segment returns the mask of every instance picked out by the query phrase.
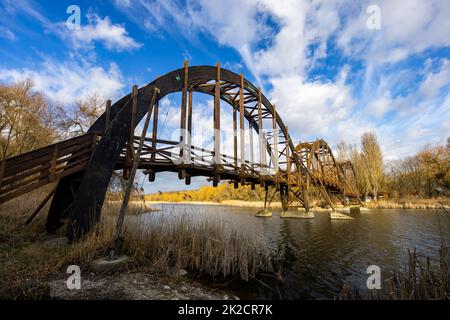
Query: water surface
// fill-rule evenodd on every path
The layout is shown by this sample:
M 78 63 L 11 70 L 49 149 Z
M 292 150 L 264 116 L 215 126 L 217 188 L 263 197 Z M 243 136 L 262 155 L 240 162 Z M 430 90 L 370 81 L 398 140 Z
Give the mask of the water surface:
M 441 233 L 445 239 L 450 233 L 450 219 L 443 213 L 436 210 L 375 210 L 353 214 L 354 220 L 330 220 L 327 212 L 315 212 L 315 219 L 280 218 L 279 211 L 273 211 L 273 218 L 258 218 L 254 216 L 258 209 L 237 207 L 181 204 L 159 204 L 154 206 L 163 210 L 144 214 L 148 224 L 164 215 L 166 219 L 183 214 L 194 220 L 211 219 L 219 219 L 245 232 L 260 234 L 267 246 L 284 248 L 283 281 L 277 285 L 270 283 L 270 279 L 259 278 L 262 282 L 244 284 L 240 281 L 230 282 L 229 287 L 241 297 L 259 299 L 291 299 L 312 298 L 317 299 L 338 297 L 344 282 L 361 293 L 366 292 L 367 266 L 378 265 L 382 271 L 382 277 L 388 277 L 390 271 L 405 268 L 407 260 L 407 249 L 416 250 L 419 256 L 429 256 L 433 262 L 438 262 L 438 252 L 441 242 Z M 268 288 L 261 283 L 269 284 Z

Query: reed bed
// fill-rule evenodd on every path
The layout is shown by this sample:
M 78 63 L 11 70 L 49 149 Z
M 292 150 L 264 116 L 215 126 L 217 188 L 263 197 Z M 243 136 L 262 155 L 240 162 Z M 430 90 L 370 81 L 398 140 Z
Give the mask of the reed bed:
M 403 270 L 395 270 L 391 272 L 380 290 L 370 290 L 365 294 L 361 294 L 347 285 L 343 286 L 340 296 L 340 299 L 389 300 L 450 300 L 450 261 L 448 249 L 444 243 L 439 250 L 439 260 L 437 264 L 432 264 L 429 257 L 419 257 L 415 251 L 407 250 L 408 257 L 407 264 Z
M 446 209 L 450 209 L 450 202 L 448 198 L 442 199 L 402 199 L 382 200 L 366 202 L 364 206 L 370 209 L 440 209 L 444 208 Z
M 281 252 L 269 249 L 263 238 L 258 235 L 246 233 L 226 222 L 211 218 L 194 220 L 186 214 L 174 215 L 167 213 L 149 221 L 139 217 L 129 217 L 126 222 L 123 237 L 124 241 L 120 252 L 131 257 L 131 267 L 148 269 L 166 276 L 178 276 L 180 270 L 184 269 L 198 275 L 204 275 L 213 278 L 224 278 L 237 276 L 247 281 L 255 277 L 258 272 L 275 272 L 277 265 L 281 260 Z M 111 243 L 115 220 L 105 219 L 84 241 L 74 245 L 62 261 L 63 265 L 74 263 L 85 265 L 91 262 L 96 258 L 105 254 Z

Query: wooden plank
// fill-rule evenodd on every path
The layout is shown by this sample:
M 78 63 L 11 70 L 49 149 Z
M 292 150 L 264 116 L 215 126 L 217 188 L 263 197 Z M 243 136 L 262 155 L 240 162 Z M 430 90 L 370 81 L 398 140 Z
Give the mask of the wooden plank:
M 16 165 L 11 166 L 6 168 L 6 172 L 5 177 L 13 176 L 19 173 L 24 173 L 28 171 L 26 170 L 31 170 L 35 167 L 50 162 L 52 158 L 52 153 L 45 154 L 46 155 L 32 159 L 27 162 Z M 77 152 L 81 150 L 86 150 L 91 152 L 90 146 L 92 142 L 88 141 L 81 145 L 68 146 L 62 150 L 58 144 L 58 152 L 62 157 Z M 52 144 L 53 148 L 56 146 Z

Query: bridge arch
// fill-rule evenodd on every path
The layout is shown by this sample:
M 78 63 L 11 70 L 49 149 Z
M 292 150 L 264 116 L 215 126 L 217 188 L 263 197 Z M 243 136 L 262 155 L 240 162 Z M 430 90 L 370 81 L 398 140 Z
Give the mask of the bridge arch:
M 123 97 L 113 104 L 110 109 L 110 123 L 96 146 L 89 163 L 85 169 L 63 178 L 59 182 L 49 212 L 46 225 L 47 231 L 53 232 L 63 224 L 59 221 L 63 215 L 69 214 L 72 223 L 69 225 L 68 236 L 72 238 L 81 235 L 89 230 L 93 224 L 99 220 L 104 199 L 110 180 L 126 144 L 130 145 L 131 132 L 132 127 L 130 119 L 135 118 L 135 124 L 139 123 L 148 111 L 152 101 L 156 103 L 170 93 L 182 92 L 182 107 L 186 108 L 187 93 L 191 91 L 204 93 L 214 96 L 216 106 L 218 100 L 226 101 L 238 113 L 243 110 L 243 117 L 258 134 L 261 128 L 262 119 L 272 119 L 280 143 L 285 142 L 284 149 L 275 151 L 279 158 L 285 156 L 285 170 L 280 169 L 276 176 L 266 179 L 262 177 L 247 176 L 236 172 L 236 177 L 229 173 L 223 172 L 226 179 L 260 182 L 262 184 L 276 184 L 282 189 L 292 184 L 294 179 L 298 187 L 302 182 L 302 172 L 303 165 L 299 160 L 287 128 L 273 106 L 260 90 L 242 76 L 218 66 L 195 66 L 189 67 L 185 67 L 170 72 L 156 79 L 145 86 Z M 107 121 L 105 112 L 89 129 L 89 133 L 104 131 Z M 214 174 L 215 183 L 222 172 L 220 168 Z M 270 155 L 274 144 L 267 143 L 267 149 Z M 175 170 L 183 171 L 183 167 L 179 167 Z M 182 117 L 186 116 L 186 111 L 182 112 Z

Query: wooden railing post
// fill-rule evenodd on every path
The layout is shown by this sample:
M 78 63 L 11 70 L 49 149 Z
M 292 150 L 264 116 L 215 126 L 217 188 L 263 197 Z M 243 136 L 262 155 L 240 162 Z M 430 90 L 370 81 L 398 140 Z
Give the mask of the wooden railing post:
M 273 109 L 273 131 L 274 155 L 274 160 L 275 180 L 277 180 L 278 168 L 279 161 L 278 146 L 278 138 L 277 121 L 277 117 L 276 108 L 274 104 Z
M 241 172 L 240 174 L 241 182 L 244 186 L 245 182 L 245 135 L 244 137 L 245 132 L 245 128 L 244 115 L 245 111 L 244 106 L 244 78 L 242 72 L 240 75 L 239 103 L 240 121 L 240 145 L 241 167 Z
M 261 186 L 262 185 L 264 184 L 265 174 L 265 150 L 264 135 L 262 119 L 262 105 L 261 98 L 262 94 L 261 92 L 261 88 L 259 88 L 258 91 L 258 116 L 259 138 L 259 163 L 260 171 L 259 173 Z
M 110 122 L 110 114 L 111 100 L 108 99 L 106 102 L 105 109 L 105 127 L 104 131 L 107 132 L 105 131 L 109 128 Z
M 49 173 L 49 181 L 51 182 L 55 181 L 56 177 L 56 166 L 58 151 L 58 144 L 55 144 L 53 149 L 51 163 Z
M 213 169 L 214 167 L 213 185 L 217 186 L 220 181 L 220 167 L 221 163 L 220 148 L 220 71 L 221 73 L 220 63 L 216 63 L 216 68 L 217 72 L 216 77 L 214 95 L 214 120 L 213 118 L 214 124 L 214 164 Z
M 188 61 L 184 61 L 184 82 L 182 88 L 181 114 L 180 119 L 180 150 L 179 154 L 181 162 L 181 164 L 185 164 L 185 155 L 186 137 L 185 139 L 186 133 L 186 119 L 187 101 L 188 79 Z M 185 169 L 179 169 L 179 179 L 185 179 L 186 175 Z
M 127 148 L 124 164 L 123 173 L 123 177 L 126 181 L 129 179 L 130 170 L 134 159 L 135 150 L 134 149 L 134 135 L 136 124 L 137 101 L 138 97 L 138 88 L 135 84 L 132 88 L 132 105 L 131 109 L 130 130 L 130 135 Z
M 3 178 L 5 173 L 6 161 L 6 157 L 0 161 L 0 186 L 1 188 Z

